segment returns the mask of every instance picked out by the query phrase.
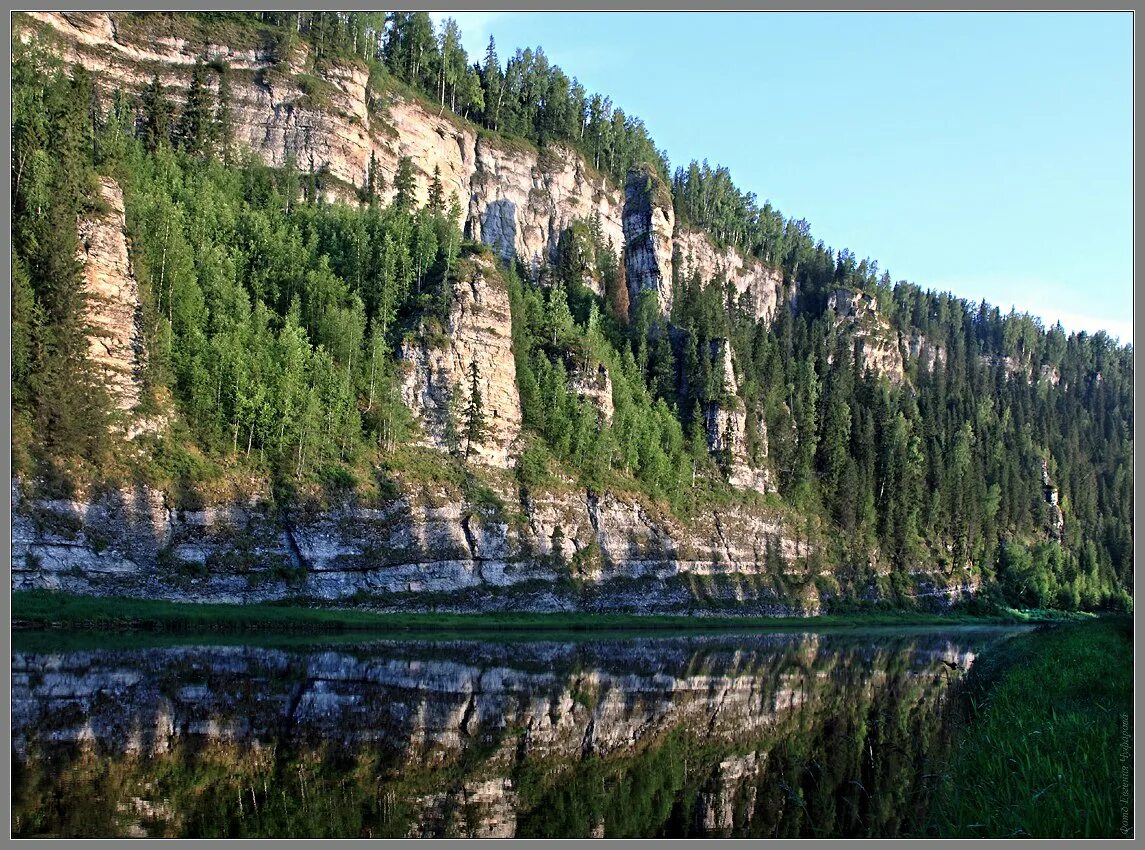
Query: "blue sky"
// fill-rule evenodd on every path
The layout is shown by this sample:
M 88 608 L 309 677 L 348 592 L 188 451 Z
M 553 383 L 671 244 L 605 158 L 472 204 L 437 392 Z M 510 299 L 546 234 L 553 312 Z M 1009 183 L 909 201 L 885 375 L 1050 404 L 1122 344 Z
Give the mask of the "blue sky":
M 1129 343 L 1132 333 L 1132 21 L 1130 13 L 954 14 L 900 13 L 463 13 L 455 13 L 471 58 L 482 58 L 489 35 L 495 36 L 502 64 L 517 47 L 542 45 L 549 58 L 591 90 L 610 95 L 617 106 L 642 118 L 675 167 L 695 158 L 728 166 L 737 184 L 793 217 L 809 219 L 814 237 L 872 259 L 898 279 L 1042 316 L 1048 325 L 1060 319 L 1068 330 L 1105 330 Z

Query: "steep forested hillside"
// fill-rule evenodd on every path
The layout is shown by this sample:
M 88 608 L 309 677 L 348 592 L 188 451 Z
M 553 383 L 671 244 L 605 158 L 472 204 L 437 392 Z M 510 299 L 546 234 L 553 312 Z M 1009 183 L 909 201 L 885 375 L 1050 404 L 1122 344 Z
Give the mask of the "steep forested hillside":
M 647 216 L 673 214 L 677 233 L 696 229 L 715 250 L 773 271 L 783 298 L 763 312 L 729 278 L 727 267 L 686 262 L 678 243 L 670 277 L 651 287 L 631 280 L 636 239 L 615 245 L 597 215 L 572 222 L 545 263 L 509 257 L 473 239 L 469 204 L 435 174 L 421 203 L 410 157 L 401 157 L 389 185 L 373 163 L 359 184 L 341 187 L 315 162 L 268 164 L 236 139 L 231 92 L 235 71 L 215 56 L 194 65 L 186 90 L 173 92 L 155 74 L 139 95 L 109 89 L 47 37 L 14 38 L 12 344 L 15 474 L 65 492 L 77 481 L 146 480 L 202 489 L 244 478 L 266 480 L 284 505 L 308 489 L 369 488 L 378 469 L 413 469 L 480 487 L 483 472 L 470 456 L 504 417 L 489 408 L 489 379 L 475 357 L 452 366 L 467 376 L 454 393 L 440 453 L 413 448 L 422 429 L 408 403 L 409 350 L 456 327 L 459 288 L 497 263 L 507 292 L 521 421 L 509 468 L 522 493 L 569 485 L 636 493 L 684 520 L 711 502 L 762 502 L 819 542 L 817 572 L 833 574 L 835 599 L 862 595 L 867 576 L 880 572 L 899 590 L 919 564 L 975 573 L 986 593 L 1019 605 L 1081 607 L 1128 604 L 1132 581 L 1132 350 L 1103 334 L 1075 333 L 879 274 L 879 264 L 814 240 L 807 222 L 788 218 L 735 186 L 726 169 L 694 163 L 673 171 L 641 122 L 569 78 L 540 51 L 519 50 L 503 65 L 492 41 L 483 60 L 470 62 L 453 21 L 436 33 L 423 13 L 297 13 L 119 14 L 120 31 L 248 43 L 320 108 L 334 68 L 355 65 L 368 74 L 370 98 L 394 93 L 426 103 L 503 145 L 534 147 L 542 157 L 572 150 L 617 193 L 647 192 Z M 164 423 L 126 445 L 118 407 L 91 361 L 79 222 L 106 213 L 100 179 L 122 188 L 132 275 L 138 283 L 139 411 Z M 483 241 L 493 232 L 483 212 Z

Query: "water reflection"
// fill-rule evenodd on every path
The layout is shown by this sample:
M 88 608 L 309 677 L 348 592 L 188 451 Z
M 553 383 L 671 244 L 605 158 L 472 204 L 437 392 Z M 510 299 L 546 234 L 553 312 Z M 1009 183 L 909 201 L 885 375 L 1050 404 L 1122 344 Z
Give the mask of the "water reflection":
M 386 641 L 322 647 L 178 646 L 56 651 L 17 648 L 12 655 L 13 717 L 13 831 L 14 835 L 299 836 L 418 836 L 895 835 L 922 828 L 928 796 L 948 743 L 952 686 L 996 632 L 967 631 L 906 636 L 751 635 L 593 640 L 577 642 Z

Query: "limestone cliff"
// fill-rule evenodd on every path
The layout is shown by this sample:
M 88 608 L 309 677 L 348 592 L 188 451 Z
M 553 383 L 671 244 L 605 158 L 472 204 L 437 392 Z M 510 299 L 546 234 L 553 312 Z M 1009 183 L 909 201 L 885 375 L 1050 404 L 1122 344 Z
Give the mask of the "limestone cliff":
M 576 490 L 521 491 L 510 478 L 493 476 L 471 494 L 447 482 L 392 481 L 393 495 L 370 505 L 347 496 L 328 504 L 275 505 L 260 489 L 206 504 L 188 503 L 179 494 L 141 485 L 61 498 L 38 494 L 35 484 L 13 483 L 12 589 L 49 588 L 81 593 L 194 601 L 249 602 L 295 598 L 366 604 L 379 610 L 562 610 L 697 613 L 815 614 L 823 610 L 817 577 L 831 575 L 831 567 L 815 559 L 815 544 L 788 531 L 782 518 L 763 508 L 729 505 L 698 512 L 685 523 L 627 495 Z M 958 576 L 923 571 L 911 575 L 918 596 L 941 608 L 974 592 L 975 587 Z
M 1048 523 L 1051 537 L 1061 543 L 1064 530 L 1064 515 L 1059 500 L 1059 492 L 1051 477 L 1048 462 L 1043 458 L 1041 464 L 1044 495 L 1049 519 Z
M 759 320 L 770 321 L 784 297 L 784 280 L 781 272 L 768 266 L 756 258 L 746 258 L 733 247 L 718 249 L 707 235 L 701 231 L 677 228 L 674 238 L 674 261 L 678 275 L 684 281 L 697 274 L 702 286 L 722 282 L 731 283 L 742 300 L 746 297 L 748 312 Z
M 492 246 L 504 258 L 520 257 L 532 268 L 552 262 L 561 236 L 574 221 L 600 220 L 602 238 L 613 246 L 619 258 L 625 238 L 621 223 L 624 199 L 602 176 L 590 174 L 590 169 L 576 153 L 558 146 L 538 152 L 530 148 L 503 147 L 483 137 L 477 141 L 476 170 L 473 176 L 466 235 Z
M 457 195 L 466 234 L 496 247 L 504 256 L 520 255 L 527 263 L 550 262 L 561 233 L 575 220 L 599 217 L 603 235 L 621 256 L 624 238 L 621 224 L 623 196 L 600 175 L 594 175 L 579 155 L 558 146 L 541 152 L 478 135 L 470 125 L 412 98 L 371 89 L 366 71 L 358 66 L 325 62 L 321 79 L 311 73 L 305 48 L 298 46 L 284 64 L 267 47 L 191 43 L 182 38 L 156 38 L 144 45 L 137 34 L 123 32 L 116 15 L 104 13 L 30 13 L 30 22 L 16 22 L 20 38 L 31 39 L 37 26 L 54 36 L 54 47 L 68 63 L 79 62 L 92 71 L 109 96 L 118 89 L 138 95 L 157 71 L 170 99 L 183 100 L 194 62 L 225 62 L 229 69 L 235 146 L 251 150 L 271 165 L 282 166 L 292 159 L 299 168 L 328 176 L 327 193 L 334 197 L 351 197 L 353 189 L 365 186 L 372 156 L 385 186 L 384 197 L 391 197 L 399 159 L 409 156 L 414 170 L 416 199 L 424 205 L 435 169 L 439 172 L 446 196 Z M 211 85 L 217 87 L 217 74 L 211 73 Z
M 107 211 L 80 220 L 78 228 L 82 261 L 84 266 L 85 322 L 88 328 L 89 359 L 98 366 L 114 408 L 130 413 L 140 402 L 139 373 L 143 366 L 143 344 L 138 287 L 131 269 L 124 229 L 124 206 L 122 193 L 116 181 L 105 178 L 100 181 L 99 196 Z
M 96 367 L 114 409 L 120 416 L 118 424 L 130 439 L 138 434 L 161 429 L 167 420 L 161 416 L 146 418 L 138 413 L 142 391 L 141 374 L 147 364 L 138 287 L 130 262 L 125 231 L 123 194 L 117 182 L 109 178 L 102 178 L 99 185 L 99 199 L 103 207 L 101 211 L 78 221 L 80 259 L 83 265 L 85 304 L 84 317 L 89 343 L 88 358 Z
M 849 289 L 837 289 L 828 298 L 828 309 L 835 317 L 835 327 L 845 331 L 861 342 L 863 368 L 885 377 L 892 383 L 901 383 L 904 379 L 903 359 L 897 337 L 886 317 L 880 314 L 874 297 L 866 293 Z
M 734 487 L 765 492 L 772 489 L 767 469 L 755 468 L 748 450 L 747 417 L 743 401 L 738 395 L 738 384 L 735 374 L 731 348 L 727 339 L 712 340 L 710 355 L 716 372 L 722 375 L 723 383 L 720 399 L 709 403 L 704 411 L 708 448 L 721 459 L 728 471 L 728 480 Z M 761 416 L 757 418 L 758 438 L 763 458 L 767 455 L 766 427 Z
M 946 351 L 944 347 L 930 341 L 921 332 L 915 331 L 907 335 L 903 335 L 903 340 L 907 356 L 914 358 L 918 361 L 920 368 L 924 367 L 929 371 L 933 371 L 937 364 L 946 364 Z
M 648 291 L 655 293 L 661 315 L 669 315 L 672 302 L 672 251 L 671 244 L 674 227 L 674 212 L 670 195 L 658 176 L 649 169 L 637 169 L 629 172 L 626 181 L 623 226 L 625 241 L 625 264 L 631 304 L 634 309 L 641 293 Z
M 587 369 L 581 368 L 575 369 L 570 377 L 571 390 L 581 399 L 588 402 L 599 411 L 599 421 L 606 425 L 612 422 L 614 410 L 612 383 L 607 367 L 602 363 L 594 367 L 589 365 Z
M 516 255 L 533 267 L 552 260 L 561 236 L 574 221 L 599 221 L 601 238 L 625 264 L 632 304 L 641 290 L 655 290 L 663 316 L 671 309 L 674 254 L 681 255 L 688 270 L 699 271 L 704 285 L 721 276 L 734 284 L 760 319 L 772 315 L 782 290 L 782 275 L 755 260 L 746 260 L 732 249 L 718 250 L 700 232 L 677 232 L 669 188 L 647 167 L 632 172 L 621 189 L 593 170 L 579 154 L 558 145 L 538 151 L 529 145 L 475 132 L 474 126 L 422 100 L 372 87 L 366 70 L 358 65 L 324 62 L 319 76 L 303 45 L 284 56 L 265 43 L 223 44 L 177 36 L 136 32 L 118 14 L 89 12 L 33 12 L 15 19 L 16 36 L 26 41 L 43 35 L 66 62 L 87 66 L 107 98 L 119 90 L 138 96 L 157 73 L 167 96 L 176 103 L 183 101 L 195 62 L 227 67 L 235 147 L 252 151 L 269 164 L 281 167 L 292 161 L 302 170 L 316 172 L 327 197 L 351 200 L 365 184 L 374 161 L 388 200 L 400 158 L 408 157 L 413 167 L 415 199 L 424 205 L 436 170 L 447 197 L 456 194 L 465 235 L 490 245 L 506 258 Z M 217 89 L 219 73 L 211 69 L 208 84 Z
M 402 398 L 422 428 L 421 444 L 444 450 L 462 450 L 470 459 L 501 467 L 508 467 L 510 454 L 520 432 L 521 414 L 512 344 L 509 296 L 493 258 L 478 255 L 463 261 L 451 280 L 452 307 L 445 331 L 437 334 L 424 325 L 404 342 L 400 353 L 405 371 L 401 388 Z M 467 408 L 474 400 L 474 371 L 484 426 L 482 438 L 470 447 L 465 434 Z
M 263 494 L 195 508 L 177 506 L 172 495 L 144 486 L 67 499 L 26 498 L 20 485 L 14 484 L 13 589 L 50 588 L 75 592 L 238 602 L 303 597 L 331 601 L 359 599 L 384 608 L 434 605 L 459 611 L 500 609 L 681 611 L 733 602 L 760 613 L 815 613 L 821 607 L 813 584 L 792 595 L 780 586 L 783 576 L 809 581 L 808 543 L 787 536 L 778 517 L 754 509 L 727 507 L 700 514 L 686 524 L 625 496 L 578 491 L 519 494 L 508 480 L 476 501 L 445 485 L 404 485 L 400 496 L 373 507 L 349 500 L 319 509 L 302 506 L 276 511 Z M 783 575 L 766 562 L 769 548 L 779 554 Z M 640 593 L 620 593 L 618 585 L 643 588 Z

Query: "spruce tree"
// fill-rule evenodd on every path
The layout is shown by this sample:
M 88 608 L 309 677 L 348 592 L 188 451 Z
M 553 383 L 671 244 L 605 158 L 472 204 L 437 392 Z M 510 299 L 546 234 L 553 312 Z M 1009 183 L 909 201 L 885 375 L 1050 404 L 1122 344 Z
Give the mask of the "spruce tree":
M 487 429 L 480 386 L 480 378 L 478 366 L 475 357 L 471 362 L 469 370 L 470 376 L 470 387 L 469 400 L 464 412 L 465 420 L 465 458 L 470 457 L 474 444 L 480 445 L 487 437 Z
M 210 154 L 213 141 L 215 116 L 212 102 L 213 98 L 212 92 L 207 84 L 205 66 L 200 62 L 195 63 L 185 105 L 181 114 L 177 135 L 180 147 L 193 157 L 202 157 Z
M 394 178 L 394 187 L 395 193 L 392 203 L 395 209 L 408 214 L 413 211 L 415 204 L 415 198 L 414 194 L 415 186 L 412 161 L 408 156 L 404 156 L 399 159 Z
M 169 145 L 171 140 L 173 108 L 167 98 L 158 74 L 154 73 L 152 80 L 142 94 L 143 120 L 143 141 L 147 150 L 153 152 L 162 146 Z
M 445 204 L 444 191 L 442 185 L 439 165 L 435 164 L 428 195 L 428 207 L 431 212 L 435 214 L 442 214 L 445 210 Z
M 232 139 L 234 130 L 231 100 L 232 94 L 227 66 L 223 65 L 220 71 L 215 118 L 215 129 L 214 134 L 218 142 L 219 150 L 224 165 L 230 165 L 232 152 Z

